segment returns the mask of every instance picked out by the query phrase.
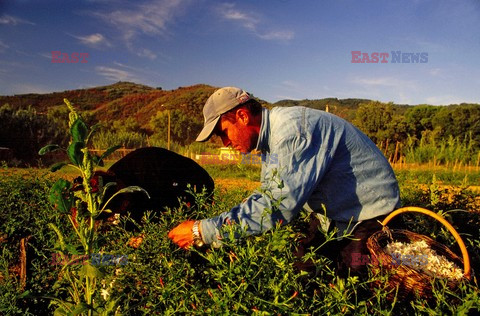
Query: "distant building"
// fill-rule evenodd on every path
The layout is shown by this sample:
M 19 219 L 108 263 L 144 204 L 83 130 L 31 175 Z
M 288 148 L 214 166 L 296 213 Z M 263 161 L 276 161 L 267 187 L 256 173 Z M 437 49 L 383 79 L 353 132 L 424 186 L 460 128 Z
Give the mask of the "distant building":
M 219 154 L 215 154 L 205 153 L 195 155 L 195 159 L 201 164 L 232 164 L 240 162 L 242 159 L 241 153 L 234 149 L 226 147 L 222 147 Z
M 221 147 L 219 157 L 220 155 L 220 160 L 237 160 L 240 156 L 240 152 L 232 148 L 226 147 Z

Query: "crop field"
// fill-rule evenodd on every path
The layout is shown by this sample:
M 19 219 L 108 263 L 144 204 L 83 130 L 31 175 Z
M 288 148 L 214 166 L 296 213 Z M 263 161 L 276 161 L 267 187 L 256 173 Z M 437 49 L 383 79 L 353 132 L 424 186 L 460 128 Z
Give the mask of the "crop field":
M 363 314 L 396 315 L 409 313 L 426 314 L 477 314 L 480 302 L 476 278 L 469 282 L 463 280 L 453 291 L 441 280 L 433 281 L 433 298 L 420 297 L 408 301 L 388 299 L 389 291 L 385 288 L 371 286 L 378 276 L 361 279 L 357 277 L 339 278 L 327 258 L 321 256 L 321 249 L 313 249 L 306 255 L 316 263 L 316 273 L 299 272 L 294 267 L 296 242 L 302 235 L 302 230 L 307 214 L 303 214 L 290 225 L 279 227 L 261 236 L 246 237 L 240 242 L 225 240 L 224 247 L 205 251 L 187 251 L 179 249 L 166 236 L 169 230 L 185 219 L 202 218 L 220 213 L 240 202 L 259 184 L 259 168 L 252 166 L 226 165 L 206 165 L 206 169 L 215 179 L 216 186 L 214 203 L 210 204 L 201 195 L 197 196 L 198 208 L 187 214 L 185 206 L 146 216 L 134 231 L 125 229 L 128 219 L 123 218 L 117 226 L 99 227 L 93 251 L 96 257 L 62 266 L 57 255 L 62 249 L 57 233 L 51 228 L 51 223 L 61 231 L 69 258 L 76 255 L 80 246 L 65 215 L 54 209 L 48 201 L 48 191 L 58 177 L 73 178 L 75 173 L 66 169 L 55 175 L 44 169 L 17 169 L 4 166 L 0 172 L 0 315 L 27 315 L 52 314 L 62 303 L 72 307 L 74 314 L 84 313 L 88 306 L 81 305 L 73 306 L 72 295 L 82 295 L 85 289 L 81 283 L 74 287 L 68 278 L 89 277 L 86 267 L 94 267 L 95 290 L 92 294 L 93 313 L 126 315 L 153 314 L 255 314 L 259 315 L 324 314 Z M 480 271 L 480 197 L 474 184 L 479 184 L 480 170 L 454 170 L 445 168 L 409 167 L 395 168 L 401 189 L 402 204 L 423 207 L 444 215 L 460 233 L 467 246 L 473 270 Z M 409 230 L 427 235 L 460 253 L 454 239 L 440 224 L 425 216 L 406 214 L 403 218 Z M 107 255 L 121 260 L 99 260 Z M 238 228 L 231 226 L 225 228 L 233 234 Z

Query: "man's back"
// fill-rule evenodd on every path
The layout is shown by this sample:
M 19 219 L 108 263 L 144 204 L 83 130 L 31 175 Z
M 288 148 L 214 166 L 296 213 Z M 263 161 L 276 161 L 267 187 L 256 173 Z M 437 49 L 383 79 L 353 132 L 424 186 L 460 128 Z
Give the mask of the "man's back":
M 278 169 L 280 173 L 285 170 L 289 177 L 305 178 L 305 185 L 314 185 L 307 198 L 308 205 L 314 210 L 322 210 L 322 203 L 326 206 L 327 216 L 335 221 L 344 222 L 364 220 L 388 213 L 399 206 L 399 191 L 397 181 L 390 165 L 382 153 L 369 138 L 350 123 L 334 115 L 321 111 L 303 107 L 295 107 L 283 108 L 278 107 L 269 111 L 269 140 L 268 144 L 271 154 L 278 155 L 279 159 Z M 305 194 L 305 190 L 300 190 L 298 194 Z

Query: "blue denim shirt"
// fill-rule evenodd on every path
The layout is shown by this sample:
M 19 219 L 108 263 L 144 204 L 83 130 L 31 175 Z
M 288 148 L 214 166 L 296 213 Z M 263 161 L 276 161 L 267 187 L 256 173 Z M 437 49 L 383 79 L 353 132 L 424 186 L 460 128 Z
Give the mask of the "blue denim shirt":
M 400 205 L 399 187 L 392 168 L 383 154 L 368 137 L 351 124 L 341 118 L 323 111 L 298 106 L 296 107 L 276 107 L 271 110 L 263 109 L 261 127 L 257 147 L 262 153 L 262 188 L 271 192 L 275 200 L 282 198 L 276 211 L 272 213 L 264 210 L 271 209 L 273 200 L 260 192 L 255 192 L 240 204 L 213 218 L 201 220 L 202 238 L 206 244 L 220 245 L 220 227 L 230 220 L 241 224 L 249 234 L 259 234 L 275 226 L 277 222 L 288 223 L 294 219 L 304 205 L 322 214 L 325 206 L 327 217 L 337 223 L 355 223 L 389 213 Z M 278 185 L 281 180 L 284 187 Z

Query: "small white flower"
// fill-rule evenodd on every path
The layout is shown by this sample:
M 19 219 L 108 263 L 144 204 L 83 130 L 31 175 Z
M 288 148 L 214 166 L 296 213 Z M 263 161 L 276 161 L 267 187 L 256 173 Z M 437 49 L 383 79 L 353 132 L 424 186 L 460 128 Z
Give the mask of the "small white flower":
M 101 289 L 101 295 L 105 301 L 106 300 L 107 300 L 109 296 L 109 293 L 107 289 Z

